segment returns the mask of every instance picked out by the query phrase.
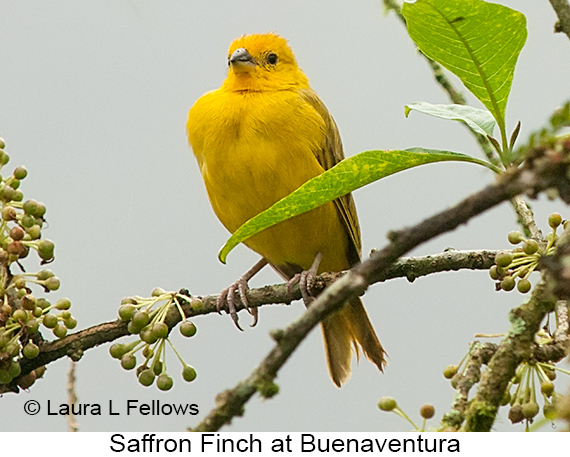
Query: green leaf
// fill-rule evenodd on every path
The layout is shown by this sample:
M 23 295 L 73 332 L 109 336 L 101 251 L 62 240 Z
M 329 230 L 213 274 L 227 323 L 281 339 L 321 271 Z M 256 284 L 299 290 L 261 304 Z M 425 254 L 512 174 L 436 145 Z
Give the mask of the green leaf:
M 445 161 L 457 161 L 468 162 L 482 165 L 496 172 L 501 172 L 498 168 L 488 162 L 466 155 L 452 152 L 417 148 L 402 150 L 379 150 L 363 152 L 355 156 L 343 160 L 335 166 L 318 176 L 310 180 L 286 197 L 277 202 L 273 206 L 249 220 L 238 229 L 230 238 L 221 250 L 218 256 L 221 262 L 225 263 L 228 254 L 237 245 L 253 235 L 282 221 L 311 210 L 325 203 L 336 199 L 370 183 L 397 172 L 417 166 L 430 163 Z
M 464 84 L 489 110 L 496 120 L 505 139 L 505 109 L 512 82 L 516 62 L 527 36 L 525 16 L 521 13 L 501 5 L 486 2 L 479 0 L 418 0 L 414 3 L 405 3 L 402 8 L 410 36 L 425 55 L 438 62 L 459 77 Z
M 408 105 L 405 105 L 405 114 L 407 118 L 411 110 L 415 110 L 439 118 L 459 121 L 465 123 L 470 129 L 479 134 L 492 136 L 494 128 L 496 124 L 494 118 L 488 110 L 479 109 L 464 105 L 451 104 L 447 105 L 443 104 L 432 104 L 425 102 L 421 102 Z

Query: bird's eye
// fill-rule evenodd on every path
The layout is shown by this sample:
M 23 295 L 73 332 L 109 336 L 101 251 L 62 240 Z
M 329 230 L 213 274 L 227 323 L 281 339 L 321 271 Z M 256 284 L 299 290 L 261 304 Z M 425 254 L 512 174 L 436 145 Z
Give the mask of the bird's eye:
M 269 64 L 274 65 L 277 63 L 278 59 L 278 58 L 277 54 L 273 53 L 269 53 L 267 57 L 267 60 Z

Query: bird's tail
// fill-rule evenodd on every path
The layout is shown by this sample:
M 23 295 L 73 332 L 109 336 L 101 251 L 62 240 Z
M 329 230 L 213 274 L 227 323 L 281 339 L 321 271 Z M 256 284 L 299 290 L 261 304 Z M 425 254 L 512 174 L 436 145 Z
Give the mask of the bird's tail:
M 346 302 L 340 310 L 325 318 L 321 324 L 324 340 L 329 372 L 334 383 L 339 387 L 350 378 L 351 370 L 352 349 L 353 347 L 358 357 L 360 348 L 366 357 L 382 371 L 386 363 L 386 354 L 370 322 L 362 302 L 358 296 Z

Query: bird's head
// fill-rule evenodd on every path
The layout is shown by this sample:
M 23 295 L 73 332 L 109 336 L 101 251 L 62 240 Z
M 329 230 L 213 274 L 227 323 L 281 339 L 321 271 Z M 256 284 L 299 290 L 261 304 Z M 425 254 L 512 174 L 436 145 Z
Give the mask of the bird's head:
M 245 35 L 237 39 L 231 44 L 228 55 L 228 61 L 229 69 L 227 78 L 224 85 L 227 89 L 237 91 L 260 91 L 283 90 L 308 87 L 308 81 L 302 70 L 298 66 L 294 55 L 285 39 L 273 33 L 255 35 Z

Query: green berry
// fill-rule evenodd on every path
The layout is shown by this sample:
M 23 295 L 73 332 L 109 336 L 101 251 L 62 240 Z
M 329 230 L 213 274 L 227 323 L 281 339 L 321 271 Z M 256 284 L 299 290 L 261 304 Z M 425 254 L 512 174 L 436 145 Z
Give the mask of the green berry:
M 157 287 L 153 289 L 150 296 L 157 297 L 166 293 L 165 290 L 159 287 Z
M 24 289 L 26 286 L 26 281 L 24 277 L 20 275 L 15 275 L 12 279 L 12 283 L 16 289 Z
M 2 219 L 5 221 L 12 221 L 16 220 L 17 216 L 17 213 L 14 207 L 10 206 L 5 206 L 2 210 L 1 215 L 2 213 Z
M 146 343 L 149 344 L 153 344 L 159 339 L 154 334 L 151 329 L 147 326 L 140 331 L 140 339 Z
M 448 365 L 444 370 L 443 374 L 446 379 L 450 379 L 453 378 L 458 371 L 458 366 L 456 365 Z
M 495 258 L 495 262 L 497 266 L 505 268 L 509 266 L 513 260 L 513 257 L 512 253 L 508 252 L 501 252 L 497 254 Z
M 390 397 L 383 397 L 379 400 L 378 404 L 378 408 L 382 410 L 387 412 L 391 411 L 397 407 L 397 404 L 394 398 Z
M 149 359 L 154 356 L 154 352 L 150 345 L 147 344 L 142 351 L 143 357 L 148 360 Z
M 51 277 L 46 280 L 44 285 L 49 291 L 53 291 L 58 290 L 60 286 L 60 282 L 59 278 L 55 277 Z
M 157 361 L 153 363 L 152 367 L 153 371 L 157 376 L 161 374 L 163 371 L 163 364 L 161 360 L 157 360 Z
M 39 322 L 35 319 L 31 319 L 27 321 L 25 325 L 27 333 L 30 334 L 32 334 L 38 331 L 39 329 Z
M 43 310 L 51 306 L 51 303 L 47 300 L 44 298 L 40 298 L 36 300 L 36 305 Z
M 5 141 L 4 139 L 0 137 L 0 148 L 2 151 L 5 147 Z
M 456 373 L 451 379 L 451 383 L 450 381 L 451 386 L 455 389 L 457 389 L 458 385 L 462 378 L 462 376 L 460 373 Z
M 543 369 L 550 381 L 554 381 L 556 378 L 556 373 L 554 369 L 554 368 L 549 365 L 545 366 L 543 366 Z
M 21 374 L 21 366 L 19 362 L 12 360 L 8 369 L 9 374 L 14 378 L 15 378 Z
M 9 162 L 10 158 L 8 154 L 2 149 L 0 151 L 0 165 L 5 165 Z
M 500 284 L 502 289 L 506 291 L 510 291 L 514 289 L 515 285 L 515 279 L 511 276 L 507 276 L 502 280 Z
M 71 317 L 69 318 L 64 320 L 64 324 L 67 329 L 74 329 L 77 325 L 77 321 L 75 318 Z
M 23 323 L 27 322 L 29 317 L 27 312 L 25 310 L 21 309 L 16 309 L 12 315 L 13 319 L 17 322 L 21 322 Z
M 153 371 L 147 368 L 143 370 L 140 374 L 138 378 L 140 384 L 147 387 L 153 384 L 155 377 L 155 375 Z
M 20 184 L 20 180 L 16 179 L 12 179 L 9 184 L 10 187 L 15 190 L 19 188 Z
M 20 346 L 17 342 L 13 342 L 5 346 L 4 352 L 5 351 L 9 356 L 15 357 L 19 355 L 20 351 Z
M 67 334 L 67 328 L 61 321 L 53 330 L 54 335 L 57 337 L 61 339 L 65 337 Z
M 31 341 L 28 341 L 28 342 L 24 347 L 22 351 L 24 357 L 28 359 L 32 359 L 36 358 L 39 354 L 39 348 L 36 344 Z
M 9 373 L 7 370 L 1 369 L 0 370 L 0 384 L 4 384 L 5 385 L 9 384 L 12 380 L 13 378 Z
M 35 200 L 34 199 L 30 199 L 23 203 L 23 209 L 26 215 L 36 216 L 37 210 L 38 212 L 38 207 L 39 203 Z
M 32 216 L 25 214 L 22 218 L 20 222 L 20 224 L 23 228 L 28 229 L 34 225 L 35 224 L 35 220 Z
M 519 280 L 517 284 L 517 288 L 519 292 L 524 294 L 529 292 L 531 288 L 531 284 L 529 280 L 524 278 L 520 280 Z
M 501 275 L 499 273 L 497 265 L 493 265 L 489 270 L 489 274 L 491 278 L 491 279 L 495 280 L 495 281 L 500 279 Z
M 544 417 L 549 420 L 553 420 L 557 418 L 558 414 L 557 415 L 557 410 L 555 406 L 549 403 L 545 403 L 543 410 Z
M 429 404 L 424 404 L 420 409 L 420 414 L 422 418 L 427 419 L 431 419 L 435 414 L 435 409 L 433 405 Z
M 144 311 L 136 311 L 133 316 L 132 321 L 134 324 L 142 329 L 144 327 L 149 324 L 150 320 L 150 317 L 148 313 Z
M 521 232 L 517 231 L 511 231 L 508 235 L 508 242 L 514 245 L 518 244 L 523 241 L 524 241 L 524 238 Z
M 163 322 L 158 322 L 152 325 L 152 332 L 154 336 L 158 339 L 164 339 L 168 337 L 169 329 L 167 325 Z
M 124 345 L 120 343 L 116 343 L 112 345 L 111 345 L 109 349 L 110 354 L 113 358 L 117 359 L 121 359 L 125 354 L 126 350 L 125 345 Z
M 191 382 L 195 379 L 196 379 L 197 374 L 194 368 L 188 365 L 185 365 L 182 373 L 183 379 L 187 382 Z
M 57 317 L 51 314 L 45 314 L 43 318 L 42 322 L 45 327 L 48 328 L 55 328 L 58 322 L 58 321 Z
M 157 379 L 157 386 L 160 390 L 165 391 L 167 391 L 171 389 L 173 385 L 173 381 L 171 377 L 164 373 L 164 374 L 159 375 Z
M 197 331 L 197 329 L 195 325 L 191 322 L 187 320 L 185 320 L 180 324 L 180 328 L 179 329 L 181 334 L 186 337 L 191 337 L 195 335 Z
M 53 259 L 54 255 L 54 244 L 51 240 L 43 239 L 38 242 L 38 253 L 40 257 L 44 260 L 49 260 Z
M 549 380 L 546 380 L 541 383 L 541 392 L 545 395 L 549 397 L 554 393 L 554 386 L 553 382 Z
M 562 216 L 558 213 L 554 213 L 549 216 L 548 221 L 550 227 L 554 229 L 556 229 L 562 222 Z
M 525 254 L 530 255 L 531 255 L 535 254 L 538 250 L 538 243 L 534 240 L 531 239 L 524 242 L 522 247 Z
M 121 357 L 121 365 L 123 369 L 127 370 L 131 370 L 135 368 L 136 366 L 136 357 L 132 354 L 126 354 Z
M 14 170 L 13 174 L 16 179 L 21 180 L 26 178 L 27 174 L 28 173 L 26 168 L 23 166 L 19 166 Z
M 135 313 L 136 309 L 133 305 L 129 304 L 125 304 L 127 305 L 121 305 L 119 308 L 118 313 L 121 320 L 126 321 L 130 321 Z
M 136 323 L 132 320 L 128 323 L 127 328 L 128 332 L 131 334 L 139 334 L 141 331 L 142 329 L 143 328 L 135 324 Z
M 32 220 L 32 224 L 30 227 L 26 228 L 26 233 L 29 234 L 30 238 L 33 240 L 39 239 L 41 236 L 41 227 L 38 225 L 33 223 L 33 221 Z
M 59 310 L 67 310 L 71 307 L 71 303 L 69 299 L 67 298 L 61 298 L 55 303 L 55 307 Z
M 539 408 L 538 404 L 534 401 L 529 402 L 522 405 L 522 412 L 525 418 L 530 419 L 534 418 L 538 413 L 539 412 Z
M 38 272 L 37 275 L 38 280 L 45 280 L 51 277 L 55 276 L 53 272 L 51 270 L 47 269 L 43 269 Z

